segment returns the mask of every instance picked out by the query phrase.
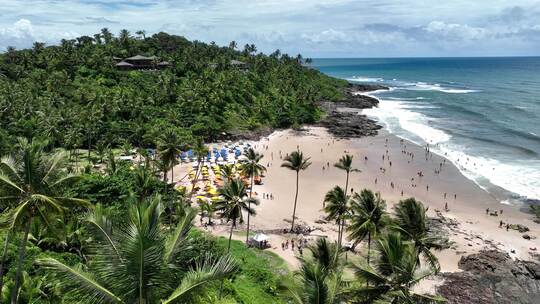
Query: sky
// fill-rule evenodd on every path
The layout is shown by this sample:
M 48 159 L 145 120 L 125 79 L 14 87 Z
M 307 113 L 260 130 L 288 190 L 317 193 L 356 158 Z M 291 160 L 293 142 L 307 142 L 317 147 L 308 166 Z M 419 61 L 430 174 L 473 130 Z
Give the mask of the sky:
M 84 35 L 91 35 L 106 27 L 115 33 L 125 28 L 134 33 L 144 29 L 148 35 L 162 31 L 206 42 L 214 41 L 220 45 L 227 45 L 234 39 L 238 44 L 255 43 L 260 51 L 269 53 L 277 49 L 292 55 L 300 53 L 307 57 L 412 57 L 483 56 L 540 56 L 540 0 L 406 0 L 382 0 L 376 1 L 354 0 L 114 0 L 0 0 L 0 51 L 4 51 L 7 46 L 22 48 L 31 46 L 34 40 L 50 44 Z

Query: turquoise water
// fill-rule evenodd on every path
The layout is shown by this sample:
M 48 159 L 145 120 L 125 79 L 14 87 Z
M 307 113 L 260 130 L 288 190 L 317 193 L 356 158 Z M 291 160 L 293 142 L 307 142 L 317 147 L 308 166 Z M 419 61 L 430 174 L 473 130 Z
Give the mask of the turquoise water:
M 540 200 L 540 57 L 510 58 L 431 58 L 367 59 L 315 59 L 314 67 L 327 74 L 354 82 L 383 84 L 390 87 L 391 91 L 370 93 L 381 101 L 378 108 L 366 110 L 366 114 L 377 119 L 390 132 L 422 145 L 429 143 L 437 153 L 444 155 L 460 168 L 463 173 L 488 191 L 502 188 L 510 192 L 509 200 Z

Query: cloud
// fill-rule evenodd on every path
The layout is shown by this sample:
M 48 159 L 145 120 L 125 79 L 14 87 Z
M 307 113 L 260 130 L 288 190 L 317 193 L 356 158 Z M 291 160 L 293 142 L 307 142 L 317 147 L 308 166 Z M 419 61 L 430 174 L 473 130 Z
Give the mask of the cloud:
M 0 50 L 4 50 L 11 46 L 21 48 L 29 47 L 36 41 L 51 43 L 57 42 L 61 39 L 70 39 L 81 35 L 79 33 L 72 31 L 60 31 L 52 33 L 44 33 L 36 29 L 30 20 L 24 19 L 20 19 L 6 27 L 0 28 Z
M 8 46 L 16 46 L 32 44 L 30 43 L 35 40 L 34 34 L 34 30 L 32 24 L 29 20 L 25 19 L 20 19 L 10 26 L 2 28 L 0 28 L 0 49 L 4 49 Z
M 406 2 L 398 0 L 364 1 L 352 0 L 122 0 L 2 0 L 2 9 L 0 21 L 0 50 L 9 45 L 20 47 L 30 46 L 33 40 L 55 43 L 60 39 L 77 35 L 92 35 L 105 26 L 116 33 L 125 28 L 133 32 L 143 29 L 150 35 L 161 30 L 195 39 L 226 45 L 233 39 L 240 44 L 255 43 L 261 51 L 270 52 L 278 48 L 291 53 L 302 53 L 308 56 L 440 56 L 455 55 L 456 50 L 474 54 L 497 55 L 539 55 L 540 49 L 540 7 L 537 0 L 514 0 L 511 4 L 484 0 L 473 1 L 459 0 L 425 4 L 424 0 L 411 0 Z
M 456 41 L 471 40 L 477 40 L 485 38 L 490 35 L 489 31 L 484 28 L 478 27 L 472 27 L 468 25 L 456 24 L 450 24 L 440 21 L 432 21 L 425 27 L 425 31 L 435 36 L 440 39 L 444 39 Z

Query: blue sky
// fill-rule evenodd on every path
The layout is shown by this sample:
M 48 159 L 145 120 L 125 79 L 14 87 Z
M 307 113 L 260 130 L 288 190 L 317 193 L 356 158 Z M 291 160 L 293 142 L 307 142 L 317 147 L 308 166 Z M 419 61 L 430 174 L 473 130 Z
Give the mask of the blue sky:
M 115 32 L 125 28 L 133 32 L 144 28 L 149 34 L 161 31 L 182 35 L 188 38 L 225 45 L 233 39 L 240 44 L 255 43 L 261 51 L 270 52 L 278 48 L 292 54 L 300 53 L 310 57 L 388 57 L 411 56 L 493 56 L 540 55 L 540 0 L 515 0 L 511 1 L 491 0 L 410 0 L 406 1 L 390 0 L 368 1 L 356 0 L 165 0 L 0 0 L 0 50 L 5 50 L 6 46 L 26 47 L 37 41 L 53 44 L 63 38 L 69 38 L 96 33 L 105 26 Z

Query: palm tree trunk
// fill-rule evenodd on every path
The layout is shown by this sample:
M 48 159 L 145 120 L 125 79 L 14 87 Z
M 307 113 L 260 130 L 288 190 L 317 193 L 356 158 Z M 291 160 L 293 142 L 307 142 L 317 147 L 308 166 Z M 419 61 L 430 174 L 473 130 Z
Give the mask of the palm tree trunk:
M 233 220 L 233 224 L 232 222 L 231 226 L 228 242 L 228 246 L 227 253 L 231 252 L 230 251 L 231 242 L 233 230 L 234 226 L 235 226 L 235 222 Z
M 348 194 L 348 191 L 347 193 L 348 189 L 349 176 L 349 172 L 346 173 L 346 178 L 345 193 L 345 198 Z
M 2 256 L 0 264 L 0 295 L 2 294 L 3 284 L 4 265 L 7 253 L 10 235 L 11 233 L 11 229 L 8 229 L 7 231 L 7 235 L 6 235 L 4 247 Z
M 368 266 L 370 263 L 370 255 L 371 239 L 371 234 L 369 231 L 368 236 L 368 247 L 367 262 Z
M 174 161 L 171 167 L 171 182 L 174 186 Z
M 249 240 L 250 224 L 250 213 L 248 210 L 247 225 L 246 239 L 246 243 L 247 245 Z M 251 201 L 253 190 L 253 188 L 254 176 L 251 176 L 250 192 L 249 196 L 250 200 L 248 202 L 248 208 L 251 209 L 250 204 L 251 206 Z
M 289 231 L 293 232 L 294 229 L 295 217 L 297 202 L 298 193 L 299 189 L 299 173 L 297 170 L 296 181 L 296 189 L 294 205 L 293 212 L 292 221 L 291 230 Z
M 341 222 L 344 220 L 340 219 L 338 222 L 338 248 L 341 248 L 342 230 L 342 227 Z
M 20 284 L 20 280 L 22 271 L 23 263 L 25 257 L 26 245 L 32 220 L 32 218 L 30 218 L 26 224 L 25 228 L 24 229 L 24 235 L 23 239 L 22 239 L 18 250 L 19 252 L 18 263 L 16 275 L 15 280 L 15 287 L 12 292 L 11 299 L 11 304 L 17 304 L 18 292 Z

